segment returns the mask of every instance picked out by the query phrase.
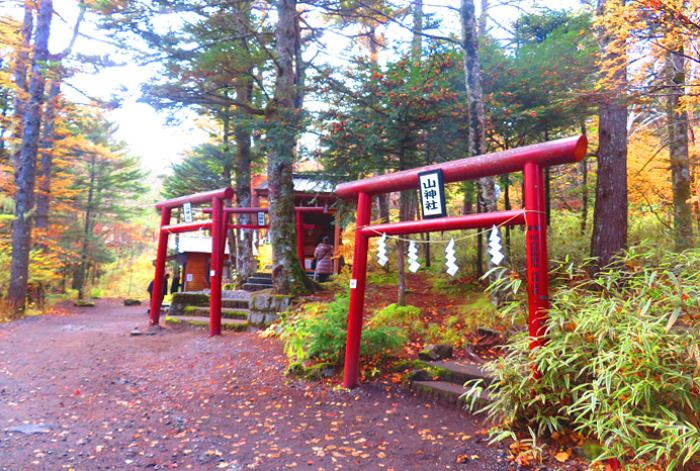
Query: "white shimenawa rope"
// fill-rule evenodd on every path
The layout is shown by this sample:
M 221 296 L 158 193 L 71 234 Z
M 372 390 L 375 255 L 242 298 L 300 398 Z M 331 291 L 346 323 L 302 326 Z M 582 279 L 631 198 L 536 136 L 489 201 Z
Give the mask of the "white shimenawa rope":
M 455 238 L 451 238 L 450 240 L 442 240 L 418 241 L 422 244 L 448 244 L 452 239 L 456 242 L 480 236 L 480 235 L 490 233 L 493 229 L 492 227 L 488 227 L 477 231 L 478 232 Z M 383 240 L 397 240 L 407 242 L 415 241 L 413 239 L 387 235 L 383 232 L 373 229 L 372 226 L 365 226 L 385 239 Z M 523 209 L 521 212 L 495 226 L 495 227 L 499 228 L 504 226 L 513 220 L 524 214 L 531 213 L 536 213 L 545 214 L 545 212 L 531 210 L 527 211 Z M 415 233 L 423 233 L 420 230 Z M 453 229 L 456 230 L 466 230 L 464 229 Z M 446 230 L 441 232 L 447 232 Z

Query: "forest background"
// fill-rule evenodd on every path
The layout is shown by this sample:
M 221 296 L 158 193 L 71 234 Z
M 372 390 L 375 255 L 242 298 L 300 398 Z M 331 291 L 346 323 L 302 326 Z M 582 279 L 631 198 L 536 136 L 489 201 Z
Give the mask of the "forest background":
M 23 14 L 2 17 L 0 157 L 0 275 L 5 313 L 12 318 L 23 314 L 28 292 L 32 303 L 41 303 L 45 293 L 85 296 L 90 287 L 119 286 L 119 295 L 138 294 L 151 276 L 149 263 L 156 226 L 150 204 L 156 200 L 231 185 L 236 189 L 235 205 L 249 206 L 252 176 L 265 174 L 270 181 L 272 230 L 276 235 L 271 257 L 277 292 L 297 292 L 314 288 L 298 271 L 293 223 L 288 220 L 292 171 L 317 171 L 336 182 L 501 150 L 580 133 L 589 135 L 589 157 L 582 163 L 548 172 L 548 197 L 561 248 L 553 256 L 570 256 L 579 263 L 592 256 L 594 271 L 606 265 L 621 249 L 644 243 L 661 251 L 692 249 L 698 222 L 694 129 L 699 56 L 697 47 L 698 15 L 695 2 L 658 1 L 581 3 L 567 12 L 514 2 L 509 5 L 518 15 L 503 20 L 504 3 L 481 1 L 478 18 L 473 0 L 456 5 L 375 2 L 122 1 L 78 1 L 79 11 L 65 45 L 55 51 L 50 40 L 55 21 L 66 21 L 48 0 L 12 3 Z M 119 98 L 70 100 L 61 91 L 79 86 L 72 76 L 117 66 L 115 55 L 77 53 L 74 42 L 90 36 L 84 31 L 99 31 L 131 62 L 153 64 L 157 72 L 142 87 L 142 99 L 176 123 L 190 109 L 209 140 L 191 149 L 161 182 L 149 177 L 106 117 Z M 449 187 L 451 215 L 518 206 L 522 198 L 519 174 Z M 376 219 L 414 219 L 418 213 L 415 194 L 407 193 L 377 200 Z M 481 237 L 459 249 L 460 264 L 482 274 L 485 267 Z M 254 269 L 249 233 L 236 260 L 241 278 Z M 105 283 L 111 270 L 140 266 L 136 281 L 122 273 Z M 522 270 L 522 255 L 514 249 L 510 261 L 513 270 Z M 403 246 L 397 242 L 398 272 L 403 273 Z M 338 41 L 348 44 L 341 54 L 332 54 Z

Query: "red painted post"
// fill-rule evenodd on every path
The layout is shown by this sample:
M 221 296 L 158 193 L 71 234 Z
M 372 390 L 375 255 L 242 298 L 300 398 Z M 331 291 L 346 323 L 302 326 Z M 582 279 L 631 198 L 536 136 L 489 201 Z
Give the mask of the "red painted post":
M 221 256 L 221 238 L 223 222 L 223 200 L 215 197 L 212 201 L 212 252 L 210 278 L 210 337 L 221 335 L 221 270 L 219 269 Z
M 297 246 L 298 256 L 303 269 L 305 269 L 304 260 L 304 231 L 303 216 L 303 212 L 296 210 L 296 222 L 297 242 Z
M 233 197 L 234 193 L 233 189 L 229 187 L 210 191 L 161 201 L 155 204 L 156 209 L 179 207 L 188 202 L 193 205 L 197 205 L 210 202 L 214 198 L 230 199 Z
M 531 349 L 544 345 L 546 341 L 544 336 L 548 317 L 547 312 L 549 308 L 548 285 L 548 265 L 547 242 L 546 210 L 543 167 L 532 162 L 524 164 L 524 193 L 526 216 L 526 240 L 528 291 L 529 332 Z
M 337 186 L 336 193 L 342 199 L 353 199 L 361 192 L 367 193 L 371 196 L 381 194 L 418 188 L 418 174 L 427 170 L 441 169 L 443 173 L 443 182 L 447 183 L 522 171 L 525 162 L 535 162 L 544 167 L 581 161 L 585 156 L 587 145 L 587 138 L 582 135 L 573 137 L 468 158 L 372 177 L 357 181 L 344 183 Z
M 159 325 L 159 317 L 162 304 L 162 297 L 165 268 L 167 253 L 168 240 L 169 232 L 160 229 L 159 234 L 156 263 L 151 303 L 151 309 L 149 321 L 149 325 Z M 161 209 L 161 228 L 170 224 L 171 210 L 168 206 Z
M 269 208 L 264 207 L 224 207 L 224 213 L 229 214 L 247 214 L 261 212 L 269 212 Z M 206 214 L 213 212 L 211 208 L 203 208 L 202 212 Z
M 250 224 L 246 225 L 242 224 L 230 224 L 226 227 L 229 229 L 254 229 L 252 230 L 259 229 L 269 229 L 269 225 L 259 226 L 256 224 Z
M 343 383 L 344 388 L 351 388 L 357 386 L 358 380 L 361 338 L 366 280 L 368 246 L 369 238 L 362 235 L 361 229 L 370 224 L 372 197 L 364 192 L 360 192 L 358 196 L 357 219 L 357 227 L 355 237 L 355 244 L 352 273 L 346 349 Z
M 220 253 L 220 263 L 218 268 L 220 272 L 223 278 L 223 268 L 225 263 L 226 255 L 225 253 L 226 251 L 228 228 L 231 217 L 231 213 L 227 213 L 224 209 L 222 216 L 221 234 L 220 245 L 221 246 Z
M 178 233 L 189 232 L 204 229 L 211 230 L 211 221 L 195 221 L 197 222 L 185 223 L 170 225 L 162 226 L 160 230 L 171 234 L 174 233 Z
M 489 228 L 494 225 L 505 226 L 521 225 L 525 223 L 524 210 L 508 210 L 495 212 L 465 215 L 441 218 L 372 225 L 358 230 L 366 237 L 378 237 L 383 234 L 392 235 L 399 235 L 419 233 L 482 228 Z

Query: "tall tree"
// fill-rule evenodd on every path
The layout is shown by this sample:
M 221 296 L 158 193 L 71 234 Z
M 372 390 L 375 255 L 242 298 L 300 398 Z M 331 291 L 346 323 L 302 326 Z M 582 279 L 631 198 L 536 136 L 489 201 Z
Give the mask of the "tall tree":
M 273 238 L 272 271 L 274 292 L 280 294 L 294 294 L 313 290 L 315 284 L 306 275 L 297 254 L 293 185 L 292 174 L 295 157 L 296 139 L 302 124 L 302 111 L 298 106 L 298 76 L 296 71 L 302 64 L 295 63 L 297 42 L 299 33 L 299 19 L 295 0 L 278 0 L 277 5 L 276 51 L 275 60 L 276 74 L 274 100 L 267 108 L 268 170 L 270 231 Z
M 0 44 L 4 45 L 0 47 L 0 164 L 2 168 L 0 172 L 10 175 L 12 159 L 12 137 L 15 127 L 19 133 L 19 127 L 15 125 L 13 118 L 13 107 L 16 107 L 15 99 L 17 95 L 14 91 L 16 87 L 13 80 L 13 72 L 18 62 L 17 54 L 20 49 L 22 23 L 11 18 L 0 18 Z M 6 189 L 0 186 L 1 191 Z M 5 167 L 6 163 L 11 165 Z
M 469 142 L 469 157 L 486 154 L 486 144 L 485 133 L 486 123 L 483 96 L 477 24 L 475 12 L 474 0 L 461 0 L 460 5 L 462 37 L 464 53 L 464 62 L 465 84 L 468 96 L 469 116 L 468 138 Z M 497 202 L 495 186 L 495 180 L 492 176 L 477 180 L 477 207 L 483 208 L 485 212 L 495 211 L 497 207 Z M 481 262 L 483 251 L 483 238 L 480 234 L 477 240 L 477 272 L 480 272 Z M 465 201 L 469 196 L 465 192 Z
M 20 41 L 17 45 L 13 65 L 13 78 L 16 89 L 14 102 L 15 116 L 13 130 L 13 135 L 14 149 L 12 153 L 15 179 L 19 177 L 21 154 L 22 126 L 23 119 L 27 98 L 28 79 L 27 74 L 30 67 L 31 37 L 34 21 L 34 14 L 30 2 L 26 1 L 24 5 L 24 13 L 20 36 Z
M 627 123 L 628 111 L 624 93 L 626 86 L 626 65 L 627 61 L 624 41 L 614 37 L 604 26 L 598 30 L 600 53 L 603 61 L 612 65 L 602 82 L 604 86 L 599 105 L 599 145 L 597 154 L 598 164 L 591 250 L 591 256 L 597 260 L 593 270 L 597 270 L 611 263 L 613 257 L 627 246 L 627 232 L 628 228 L 627 211 Z M 598 0 L 598 15 L 605 15 L 608 7 L 622 0 Z
M 674 213 L 673 222 L 675 249 L 681 251 L 693 247 L 693 231 L 691 199 L 691 180 L 688 141 L 689 118 L 687 108 L 683 103 L 686 72 L 684 49 L 683 43 L 679 42 L 667 53 L 668 71 L 667 123 L 673 194 L 673 207 Z
M 111 254 L 107 244 L 109 233 L 99 230 L 111 222 L 122 221 L 134 216 L 138 209 L 128 207 L 127 202 L 133 202 L 146 192 L 147 188 L 143 182 L 144 174 L 139 168 L 138 160 L 125 154 L 124 144 L 114 139 L 117 127 L 97 115 L 84 117 L 75 121 L 75 130 L 81 137 L 82 145 L 74 147 L 72 154 L 78 164 L 74 168 L 73 197 L 70 201 L 71 206 L 82 218 L 82 226 L 75 236 L 80 245 L 78 252 L 81 258 L 73 267 L 73 275 L 72 288 L 78 291 L 79 300 L 83 298 L 89 270 L 97 265 L 111 260 Z
M 48 219 L 51 194 L 51 182 L 53 163 L 53 141 L 60 104 L 59 96 L 61 84 L 66 74 L 61 63 L 72 51 L 79 34 L 80 27 L 87 7 L 85 1 L 79 1 L 79 13 L 73 29 L 73 34 L 68 45 L 64 51 L 57 55 L 51 57 L 53 72 L 51 77 L 49 91 L 46 100 L 45 115 L 42 139 L 40 166 L 38 183 L 36 228 L 48 228 Z
M 38 149 L 40 134 L 45 84 L 44 74 L 48 55 L 48 44 L 53 8 L 51 0 L 41 0 L 39 4 L 38 15 L 28 91 L 30 100 L 22 114 L 22 140 L 15 198 L 15 220 L 13 224 L 12 245 L 11 278 L 7 297 L 13 316 L 19 316 L 24 313 L 27 293 L 29 254 L 31 246 L 32 213 L 34 209 L 35 197 L 34 192 Z
M 390 4 L 383 0 L 361 1 L 349 0 L 341 3 L 337 9 L 328 9 L 328 15 L 338 18 L 341 26 L 356 24 L 360 26 L 361 30 L 359 34 L 361 40 L 360 44 L 364 45 L 368 50 L 370 63 L 377 67 L 379 63 L 379 54 L 386 46 L 384 35 L 380 33 L 380 27 L 387 24 L 391 18 L 395 17 L 397 13 Z M 391 194 L 382 194 L 375 197 L 379 214 L 379 221 L 383 223 L 390 222 L 390 212 L 389 205 Z M 414 29 L 416 25 L 416 15 L 420 15 L 422 25 L 422 0 L 418 0 L 421 4 L 414 7 Z M 414 34 L 414 49 L 416 37 L 421 37 Z M 379 171 L 374 173 L 379 176 Z
M 379 67 L 363 60 L 357 60 L 354 67 L 345 72 L 342 79 L 329 76 L 322 83 L 337 92 L 330 98 L 331 110 L 325 116 L 326 123 L 322 135 L 322 143 L 327 149 L 323 163 L 327 174 L 364 178 L 373 172 L 404 170 L 431 163 L 463 157 L 466 153 L 466 140 L 463 135 L 467 125 L 467 109 L 464 105 L 463 77 L 457 56 L 453 51 L 435 52 L 418 62 L 411 56 Z M 398 304 L 405 304 L 406 289 L 404 259 L 405 243 L 400 238 L 397 242 L 398 291 Z M 399 217 L 401 221 L 414 219 L 417 206 L 415 192 L 403 191 L 400 200 Z
M 183 161 L 171 165 L 172 173 L 164 177 L 161 194 L 166 198 L 173 198 L 218 189 L 231 184 L 223 175 L 223 166 L 222 162 L 224 158 L 221 146 L 210 143 L 198 146 L 191 150 L 186 152 Z
M 224 5 L 217 1 L 205 2 L 180 2 L 175 9 L 187 11 L 187 21 L 178 29 L 157 35 L 122 12 L 117 4 L 105 11 L 112 27 L 123 29 L 117 19 L 123 18 L 131 31 L 136 31 L 154 50 L 153 57 L 162 60 L 163 72 L 144 87 L 144 100 L 158 109 L 175 112 L 185 107 L 192 107 L 202 114 L 213 118 L 218 126 L 218 135 L 212 138 L 221 143 L 222 171 L 226 187 L 234 183 L 236 206 L 249 207 L 251 203 L 251 165 L 257 155 L 251 145 L 254 133 L 260 130 L 262 118 L 270 93 L 271 33 L 262 21 L 266 16 L 265 11 L 257 11 L 261 4 L 255 6 L 247 1 Z M 252 253 L 252 230 L 243 230 L 243 239 L 233 238 L 233 231 L 228 234 L 231 249 L 235 244 L 236 268 L 241 282 L 253 273 L 256 266 Z M 146 4 L 140 3 L 138 8 L 150 22 L 153 14 Z M 237 215 L 238 224 L 250 224 L 250 214 Z M 193 49 L 192 44 L 200 45 Z

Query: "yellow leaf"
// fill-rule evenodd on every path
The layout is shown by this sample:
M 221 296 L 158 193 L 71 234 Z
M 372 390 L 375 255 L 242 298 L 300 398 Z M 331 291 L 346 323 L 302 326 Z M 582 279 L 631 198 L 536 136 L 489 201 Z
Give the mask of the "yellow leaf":
M 563 452 L 557 453 L 554 457 L 556 460 L 562 463 L 566 462 L 569 458 L 570 456 L 570 452 L 565 451 Z

